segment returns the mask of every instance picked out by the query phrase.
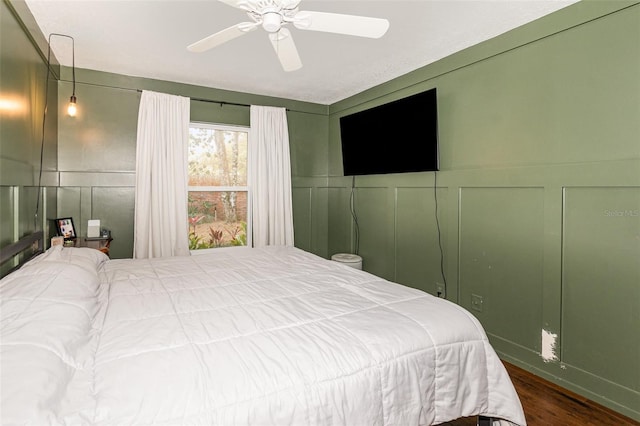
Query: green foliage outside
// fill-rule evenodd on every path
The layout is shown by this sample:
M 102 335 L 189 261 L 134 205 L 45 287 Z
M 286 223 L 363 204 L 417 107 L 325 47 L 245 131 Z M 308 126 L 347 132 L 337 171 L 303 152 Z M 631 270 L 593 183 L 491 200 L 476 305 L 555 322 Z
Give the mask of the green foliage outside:
M 247 190 L 216 190 L 215 187 L 244 188 L 247 184 L 247 146 L 248 132 L 242 129 L 232 129 L 206 125 L 191 125 L 189 139 L 188 169 L 190 186 L 208 187 L 202 189 L 190 190 L 188 202 L 189 236 L 190 250 L 220 247 L 246 245 Z
M 193 231 L 189 231 L 189 249 L 193 250 L 235 246 L 246 246 L 247 242 L 247 226 L 246 222 L 240 222 L 240 225 L 230 230 L 226 229 L 214 229 L 213 227 L 209 227 L 209 234 L 206 238 L 198 235 Z

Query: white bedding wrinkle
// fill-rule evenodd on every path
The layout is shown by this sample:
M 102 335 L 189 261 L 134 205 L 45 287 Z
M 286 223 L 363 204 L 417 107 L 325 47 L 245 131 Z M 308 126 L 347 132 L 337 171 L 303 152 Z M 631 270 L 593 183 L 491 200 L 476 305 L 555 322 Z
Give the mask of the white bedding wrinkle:
M 82 354 L 91 353 L 86 365 L 75 366 L 70 377 L 54 363 L 63 404 L 40 404 L 36 418 L 47 424 L 87 423 L 97 425 L 242 425 L 265 426 L 290 425 L 429 425 L 480 414 L 502 418 L 505 424 L 525 426 L 524 414 L 513 385 L 476 318 L 461 307 L 418 290 L 390 282 L 360 270 L 349 268 L 292 247 L 266 247 L 258 249 L 226 250 L 179 258 L 108 260 L 96 266 L 99 279 L 95 312 Z M 6 399 L 3 392 L 3 407 L 11 401 L 15 423 L 36 405 L 33 400 Z M 19 357 L 9 356 L 6 367 L 20 369 L 20 375 L 38 380 L 38 367 L 21 364 Z M 20 391 L 19 374 L 2 373 L 2 387 Z M 37 321 L 38 316 L 31 312 L 24 321 Z M 35 354 L 34 364 L 49 364 Z M 29 333 L 27 337 L 35 341 L 37 334 Z

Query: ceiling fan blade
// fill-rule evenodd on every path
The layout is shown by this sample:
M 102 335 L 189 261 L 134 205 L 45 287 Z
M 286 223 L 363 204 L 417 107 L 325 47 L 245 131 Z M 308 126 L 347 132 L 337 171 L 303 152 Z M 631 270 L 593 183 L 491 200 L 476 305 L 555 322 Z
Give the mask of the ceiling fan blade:
M 270 33 L 269 36 L 271 42 L 283 68 L 286 71 L 294 71 L 300 69 L 302 65 L 298 52 L 290 32 L 286 28 L 282 28 L 276 33 Z
M 318 31 L 343 34 L 371 38 L 380 38 L 385 34 L 389 27 L 389 23 L 387 19 L 360 16 L 331 13 L 312 11 L 301 11 L 295 15 L 293 22 L 296 28 L 304 30 Z
M 257 28 L 258 24 L 255 23 L 243 22 L 227 28 L 200 40 L 188 46 L 187 49 L 192 52 L 200 53 L 215 47 L 229 41 L 241 36 Z

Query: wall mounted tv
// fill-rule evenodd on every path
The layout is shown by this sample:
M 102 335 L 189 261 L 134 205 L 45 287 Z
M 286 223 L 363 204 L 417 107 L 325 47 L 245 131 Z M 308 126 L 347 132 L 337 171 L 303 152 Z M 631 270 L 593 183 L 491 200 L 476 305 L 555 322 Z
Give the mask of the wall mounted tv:
M 437 95 L 435 88 L 423 92 L 349 115 L 340 118 L 340 128 L 344 176 L 434 171 L 439 170 Z

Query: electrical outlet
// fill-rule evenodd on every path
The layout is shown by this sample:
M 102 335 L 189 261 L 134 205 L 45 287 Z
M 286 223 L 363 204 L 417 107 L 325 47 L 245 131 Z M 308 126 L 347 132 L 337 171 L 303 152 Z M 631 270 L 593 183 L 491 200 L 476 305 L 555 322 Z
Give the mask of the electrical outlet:
M 476 311 L 481 312 L 483 311 L 483 300 L 482 296 L 474 294 L 472 294 L 471 297 L 471 308 Z
M 436 296 L 442 298 L 446 298 L 446 293 L 444 284 L 439 282 L 437 282 L 435 283 L 436 291 Z

